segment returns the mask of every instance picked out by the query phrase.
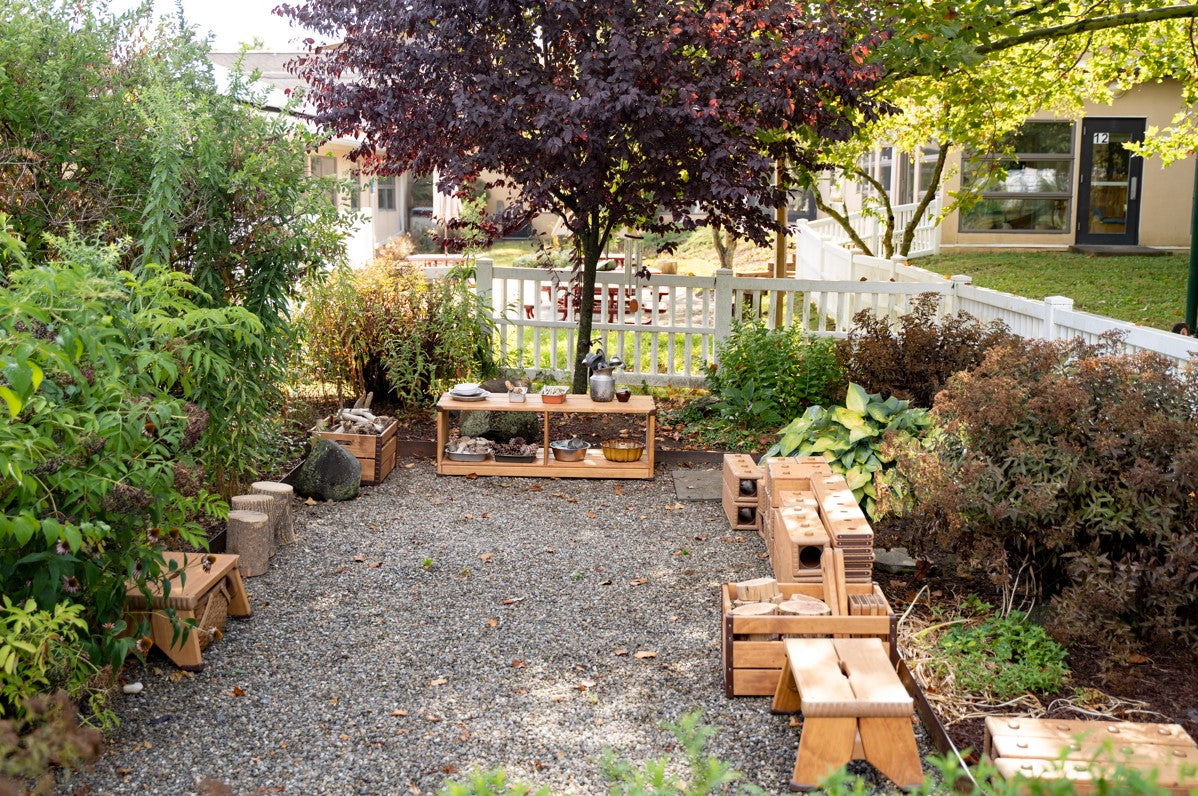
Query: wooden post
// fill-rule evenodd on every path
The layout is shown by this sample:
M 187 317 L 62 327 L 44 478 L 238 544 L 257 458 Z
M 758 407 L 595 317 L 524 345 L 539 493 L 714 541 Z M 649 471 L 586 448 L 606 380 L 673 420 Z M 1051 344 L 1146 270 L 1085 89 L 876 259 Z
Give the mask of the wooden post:
M 275 499 L 270 495 L 264 494 L 237 495 L 231 498 L 230 503 L 232 511 L 246 511 L 262 513 L 268 516 L 268 522 L 267 533 L 270 540 L 270 557 L 274 555 L 277 549 L 276 530 L 280 518 Z
M 778 227 L 776 234 L 775 257 L 774 271 L 773 275 L 775 279 L 782 279 L 786 277 L 786 259 L 787 237 L 786 233 L 787 207 L 785 202 L 776 209 L 776 223 Z M 783 311 L 784 291 L 774 289 L 771 293 L 770 329 L 780 329 L 783 325 Z M 780 191 L 784 190 L 785 158 L 779 158 L 776 163 L 775 182 L 775 187 Z
M 295 541 L 292 505 L 294 494 L 294 490 L 291 485 L 277 482 L 262 481 L 251 484 L 251 493 L 258 495 L 267 495 L 274 499 L 275 508 L 272 514 L 274 533 L 278 545 L 288 545 Z
M 244 577 L 249 577 L 264 574 L 268 571 L 271 540 L 269 532 L 270 517 L 262 512 L 246 511 L 231 511 L 228 518 L 227 545 L 229 551 L 239 556 L 238 567 Z
M 722 269 L 717 269 L 715 276 L 714 341 L 714 354 L 718 355 L 719 345 L 731 335 L 734 313 L 734 294 L 732 280 L 734 273 L 731 269 Z

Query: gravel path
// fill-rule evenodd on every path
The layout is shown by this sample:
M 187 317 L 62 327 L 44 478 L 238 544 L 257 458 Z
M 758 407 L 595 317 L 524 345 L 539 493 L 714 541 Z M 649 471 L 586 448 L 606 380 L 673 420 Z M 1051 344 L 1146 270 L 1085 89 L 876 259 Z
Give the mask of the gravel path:
M 146 685 L 141 695 L 118 696 L 121 727 L 93 771 L 61 786 L 70 794 L 83 782 L 94 793 L 174 794 L 231 792 L 202 785 L 206 777 L 228 784 L 233 794 L 432 793 L 448 777 L 502 765 L 509 775 L 563 793 L 607 793 L 599 762 L 606 747 L 637 765 L 677 750 L 661 723 L 698 708 L 718 731 L 709 749 L 769 792 L 785 792 L 798 739 L 787 718 L 769 715 L 767 699 L 725 699 L 720 672 L 718 584 L 770 574 L 760 537 L 730 533 L 717 501 L 677 502 L 671 476 L 660 471 L 655 482 L 436 477 L 429 462 L 401 464 L 385 484 L 348 503 L 302 506 L 297 515 L 298 543 L 278 552 L 267 575 L 246 580 L 255 616 L 229 622 L 224 638 L 207 650 L 203 673 L 182 677 L 158 652 L 128 674 Z

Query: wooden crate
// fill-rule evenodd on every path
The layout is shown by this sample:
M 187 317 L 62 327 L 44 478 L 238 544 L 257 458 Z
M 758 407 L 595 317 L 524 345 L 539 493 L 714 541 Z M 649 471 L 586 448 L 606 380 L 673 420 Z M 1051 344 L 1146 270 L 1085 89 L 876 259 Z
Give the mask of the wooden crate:
M 723 584 L 722 590 L 721 652 L 726 696 L 773 696 L 784 661 L 785 651 L 782 640 L 768 641 L 749 641 L 738 638 L 751 634 L 759 634 L 829 636 L 839 634 L 856 637 L 880 637 L 887 645 L 892 662 L 897 660 L 897 617 L 890 608 L 880 588 L 875 582 L 867 585 L 849 583 L 847 587 L 848 595 L 872 594 L 882 615 L 816 616 L 768 616 L 758 617 L 732 616 L 733 601 L 737 599 L 735 584 Z M 783 596 L 804 595 L 824 600 L 823 586 L 819 584 L 778 584 Z
M 382 482 L 395 466 L 396 456 L 398 421 L 394 420 L 378 435 L 330 432 L 326 430 L 315 431 L 319 436 L 334 442 L 348 450 L 360 462 L 362 471 L 361 480 L 362 485 L 376 485 Z
M 1019 716 L 991 716 L 985 720 L 984 753 L 1006 780 L 1020 775 L 1030 778 L 1071 780 L 1079 794 L 1097 791 L 1097 781 L 1117 763 L 1143 771 L 1156 770 L 1158 784 L 1176 794 L 1190 794 L 1198 785 L 1198 746 L 1180 725 L 1107 721 L 1036 719 Z

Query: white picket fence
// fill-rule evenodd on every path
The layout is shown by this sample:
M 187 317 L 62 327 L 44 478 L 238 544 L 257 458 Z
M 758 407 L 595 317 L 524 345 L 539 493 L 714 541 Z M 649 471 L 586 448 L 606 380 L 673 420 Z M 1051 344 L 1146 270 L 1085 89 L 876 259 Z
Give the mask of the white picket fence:
M 848 234 L 824 220 L 801 222 L 795 229 L 796 278 L 737 277 L 723 268 L 710 277 L 656 275 L 642 281 L 623 271 L 597 273 L 592 338 L 626 362 L 617 379 L 634 384 L 701 386 L 722 340 L 731 334 L 736 321 L 772 316 L 777 301 L 783 323 L 812 335 L 842 337 L 851 329 L 853 316 L 863 308 L 892 319 L 906 312 L 913 297 L 929 291 L 942 295 L 942 313 L 966 312 L 985 322 L 1000 320 L 1020 336 L 1050 340 L 1077 337 L 1093 343 L 1112 331 L 1123 335 L 1125 351 L 1154 351 L 1182 364 L 1198 351 L 1198 340 L 1075 310 L 1071 299 L 1055 295 L 1039 301 L 975 286 L 967 275 L 944 276 L 910 264 L 905 258 L 888 259 L 863 255 L 844 245 Z M 499 356 L 507 366 L 541 378 L 566 379 L 573 371 L 578 320 L 578 292 L 570 272 L 531 268 L 494 267 L 490 259 L 480 258 L 475 262 L 475 288 L 493 310 Z M 939 229 L 927 222 L 917 237 L 920 254 L 932 254 L 939 249 Z M 860 234 L 876 234 L 873 218 L 858 215 L 850 219 Z M 449 266 L 425 267 L 429 279 L 445 275 Z M 896 215 L 913 211 L 913 205 L 896 208 Z

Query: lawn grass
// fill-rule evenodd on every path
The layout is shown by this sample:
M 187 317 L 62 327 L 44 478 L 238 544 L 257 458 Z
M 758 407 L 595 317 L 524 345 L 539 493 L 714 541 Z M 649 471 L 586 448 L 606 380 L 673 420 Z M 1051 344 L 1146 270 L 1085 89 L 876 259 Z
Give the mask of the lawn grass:
M 1100 257 L 1064 252 L 1033 252 L 997 253 L 944 254 L 912 261 L 917 265 L 939 273 L 970 275 L 976 285 L 1037 299 L 1052 295 L 1062 295 L 1074 299 L 1076 309 L 1146 326 L 1169 329 L 1184 316 L 1188 262 L 1185 255 Z

